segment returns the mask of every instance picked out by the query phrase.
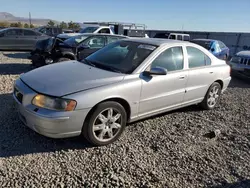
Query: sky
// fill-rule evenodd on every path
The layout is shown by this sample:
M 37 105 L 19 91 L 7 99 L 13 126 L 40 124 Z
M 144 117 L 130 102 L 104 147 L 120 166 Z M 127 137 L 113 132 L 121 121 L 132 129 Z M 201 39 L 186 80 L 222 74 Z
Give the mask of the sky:
M 24 17 L 28 17 L 30 11 L 33 18 L 47 18 L 62 21 L 73 21 L 77 22 L 92 21 L 110 21 L 129 22 L 146 24 L 147 29 L 185 30 L 188 31 L 213 31 L 250 32 L 250 0 L 178 0 L 122 0 L 124 1 L 116 0 L 6 0 L 1 0 L 2 2 L 0 8 L 0 12 L 9 12 L 16 16 Z

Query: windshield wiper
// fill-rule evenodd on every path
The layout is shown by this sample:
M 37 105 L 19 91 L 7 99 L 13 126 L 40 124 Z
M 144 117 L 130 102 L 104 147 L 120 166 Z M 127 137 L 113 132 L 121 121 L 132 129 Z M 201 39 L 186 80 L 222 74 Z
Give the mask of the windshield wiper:
M 82 59 L 86 62 L 86 64 L 90 65 L 94 67 L 96 67 L 96 65 L 90 61 L 85 58 L 86 59 Z
M 120 70 L 114 67 L 103 64 L 97 63 L 96 66 L 102 67 L 107 70 L 110 70 L 114 72 L 122 73 Z

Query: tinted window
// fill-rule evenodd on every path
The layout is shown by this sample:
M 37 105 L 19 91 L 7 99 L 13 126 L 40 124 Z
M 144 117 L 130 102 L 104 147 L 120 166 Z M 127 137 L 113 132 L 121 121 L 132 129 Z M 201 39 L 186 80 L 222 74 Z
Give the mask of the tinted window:
M 116 41 L 119 40 L 123 39 L 124 38 L 116 37 L 110 37 L 108 36 L 107 38 L 108 44 Z
M 33 31 L 27 30 L 23 30 L 24 36 L 36 36 L 36 33 Z
M 7 36 L 12 36 L 21 35 L 21 31 L 18 29 L 10 29 L 6 31 L 5 34 Z
M 192 47 L 187 47 L 188 58 L 189 64 L 189 68 L 202 67 L 200 66 L 210 65 L 211 63 L 211 59 L 205 54 L 200 50 L 196 48 Z
M 150 45 L 146 45 L 141 43 L 129 41 L 117 41 L 115 42 L 110 44 L 94 53 L 86 58 L 86 59 L 94 64 L 98 67 L 105 69 L 105 68 L 111 70 L 118 70 L 123 73 L 131 73 L 155 50 L 156 46 Z
M 151 66 L 151 68 L 161 67 L 167 69 L 167 71 L 172 71 L 179 70 L 183 69 L 183 54 L 182 47 L 174 47 L 170 48 L 161 53 L 152 63 Z
M 170 35 L 169 39 L 174 39 L 175 41 L 176 37 L 175 35 L 174 35 Z
M 110 34 L 110 30 L 107 28 L 103 28 L 105 29 L 101 29 L 98 33 L 106 33 Z
M 104 47 L 105 43 L 105 37 L 99 36 L 95 36 L 97 37 L 91 37 L 88 42 L 88 44 L 90 47 L 91 48 L 100 48 Z
M 80 30 L 79 33 L 92 33 L 98 29 L 98 27 L 87 27 L 85 28 Z
M 177 35 L 177 40 L 182 40 L 182 36 L 181 35 Z
M 189 41 L 190 39 L 190 37 L 188 36 L 184 36 L 184 41 Z

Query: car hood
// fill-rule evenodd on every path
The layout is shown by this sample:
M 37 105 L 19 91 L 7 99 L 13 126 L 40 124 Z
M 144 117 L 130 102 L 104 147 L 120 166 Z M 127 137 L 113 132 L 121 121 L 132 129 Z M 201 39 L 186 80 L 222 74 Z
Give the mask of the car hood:
M 73 93 L 98 87 L 119 82 L 123 80 L 124 76 L 123 74 L 108 71 L 93 67 L 77 61 L 67 61 L 44 66 L 33 70 L 21 75 L 20 77 L 23 82 L 38 93 L 59 97 Z

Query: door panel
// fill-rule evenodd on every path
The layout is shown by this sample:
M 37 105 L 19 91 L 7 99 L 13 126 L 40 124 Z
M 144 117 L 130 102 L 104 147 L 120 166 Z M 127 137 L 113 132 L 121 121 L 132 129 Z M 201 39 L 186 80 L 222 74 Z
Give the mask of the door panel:
M 187 76 L 188 70 L 183 70 L 184 66 L 183 48 L 179 46 L 169 47 L 154 59 L 149 68 L 149 69 L 154 68 L 163 68 L 167 70 L 167 75 L 155 75 L 150 77 L 141 75 L 142 83 L 142 87 L 140 103 L 139 108 L 139 116 L 147 115 L 148 114 L 163 110 L 180 105 L 183 101 L 185 92 L 185 88 L 187 80 Z
M 166 75 L 153 76 L 151 79 L 146 78 L 148 77 L 141 76 L 142 82 L 142 87 L 140 103 L 139 110 L 139 116 L 141 116 L 145 115 L 149 113 L 153 113 L 160 110 L 164 110 L 168 108 L 173 106 L 180 105 L 183 101 L 184 96 L 185 92 L 185 87 L 187 79 L 187 71 L 182 71 L 184 72 L 180 72 L 170 73 Z
M 211 59 L 205 53 L 198 49 L 197 48 L 188 46 L 187 48 L 186 46 L 188 58 L 188 65 L 189 69 L 188 74 L 188 79 L 186 87 L 186 93 L 184 99 L 184 103 L 192 102 L 193 101 L 202 99 L 205 95 L 208 89 L 208 88 L 212 83 L 214 77 L 215 71 L 213 67 L 211 67 Z
M 184 98 L 184 102 L 187 102 L 200 99 L 204 97 L 209 87 L 212 83 L 211 83 L 213 79 L 215 72 L 214 68 L 210 67 L 203 68 L 202 66 L 202 68 L 194 69 L 189 70 L 188 75 L 188 79 L 186 89 L 186 93 Z

